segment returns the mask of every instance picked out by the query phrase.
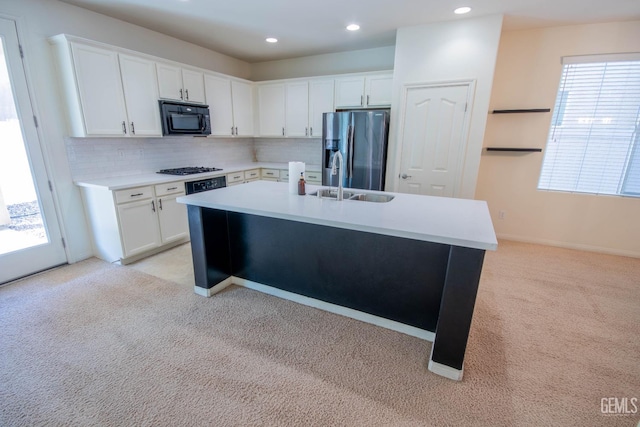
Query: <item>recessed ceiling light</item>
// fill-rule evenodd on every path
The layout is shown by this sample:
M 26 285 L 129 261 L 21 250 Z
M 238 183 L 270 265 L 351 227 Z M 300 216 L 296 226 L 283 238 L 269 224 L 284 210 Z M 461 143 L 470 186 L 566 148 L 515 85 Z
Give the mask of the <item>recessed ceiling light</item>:
M 456 14 L 465 14 L 471 11 L 471 8 L 469 7 L 460 7 L 454 10 L 455 15 Z
M 350 31 L 356 31 L 360 29 L 360 26 L 356 24 L 351 24 L 347 26 L 346 29 Z
M 270 38 L 266 38 L 266 42 L 271 43 L 277 43 L 278 41 L 278 39 L 277 38 L 269 37 Z

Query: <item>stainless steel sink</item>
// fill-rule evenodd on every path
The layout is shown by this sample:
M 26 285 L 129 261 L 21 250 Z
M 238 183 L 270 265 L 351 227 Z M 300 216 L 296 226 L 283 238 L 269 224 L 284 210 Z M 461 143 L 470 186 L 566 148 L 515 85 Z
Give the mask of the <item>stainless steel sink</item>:
M 393 200 L 394 196 L 389 195 L 379 194 L 366 193 L 364 194 L 355 194 L 347 199 L 352 200 L 372 202 L 379 203 L 385 203 Z
M 390 201 L 395 197 L 390 195 L 371 193 L 362 193 L 349 190 L 343 192 L 343 199 L 346 200 L 363 201 L 379 203 L 385 203 Z M 323 188 L 308 194 L 310 195 L 325 199 L 337 200 L 337 189 L 333 188 Z

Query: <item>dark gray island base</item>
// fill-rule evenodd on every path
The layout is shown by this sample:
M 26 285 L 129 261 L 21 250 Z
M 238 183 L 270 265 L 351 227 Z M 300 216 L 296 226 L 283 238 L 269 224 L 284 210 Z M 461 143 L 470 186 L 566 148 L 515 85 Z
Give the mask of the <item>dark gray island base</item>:
M 349 309 L 388 321 L 398 330 L 433 341 L 428 370 L 455 380 L 462 379 L 464 357 L 481 273 L 485 250 L 318 224 L 204 207 L 188 204 L 189 223 L 195 275 L 196 293 L 208 297 L 232 283 L 263 285 Z

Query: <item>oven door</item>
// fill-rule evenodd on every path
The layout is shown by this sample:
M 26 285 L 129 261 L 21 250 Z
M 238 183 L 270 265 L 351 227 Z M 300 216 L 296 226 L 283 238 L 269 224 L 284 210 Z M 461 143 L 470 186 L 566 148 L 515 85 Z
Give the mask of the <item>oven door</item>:
M 209 110 L 207 105 L 196 105 L 181 103 L 170 102 L 160 100 L 160 107 L 163 130 L 163 135 L 177 135 L 181 134 L 204 135 L 211 134 Z
M 205 123 L 203 114 L 197 113 L 183 113 L 178 112 L 174 113 L 169 113 L 167 120 L 169 134 L 202 134 L 205 130 Z

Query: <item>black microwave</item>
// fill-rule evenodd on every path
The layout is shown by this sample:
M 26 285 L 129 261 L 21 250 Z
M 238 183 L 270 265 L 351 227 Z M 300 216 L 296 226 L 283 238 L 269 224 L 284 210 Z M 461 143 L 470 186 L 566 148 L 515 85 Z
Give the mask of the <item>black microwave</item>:
M 181 103 L 182 102 L 164 101 L 159 101 L 163 131 L 163 135 L 207 135 L 211 134 L 210 115 L 208 105 Z

